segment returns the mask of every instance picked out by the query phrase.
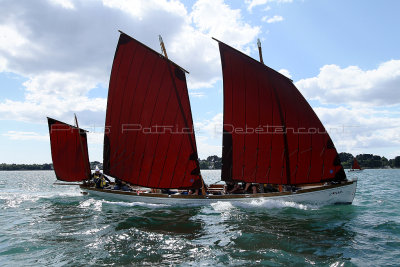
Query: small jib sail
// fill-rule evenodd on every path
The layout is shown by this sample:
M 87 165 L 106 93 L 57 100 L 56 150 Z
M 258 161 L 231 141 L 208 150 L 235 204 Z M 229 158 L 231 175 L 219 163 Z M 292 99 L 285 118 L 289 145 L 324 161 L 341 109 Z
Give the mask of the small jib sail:
M 354 170 L 361 170 L 361 168 L 356 158 L 355 157 L 353 161 L 352 168 Z
M 331 138 L 309 104 L 294 85 L 290 79 L 259 62 L 219 41 L 219 46 L 222 66 L 224 95 L 223 139 L 222 168 L 221 179 L 227 181 L 238 181 L 258 183 L 285 184 L 292 185 L 346 180 L 346 176 Z
M 53 166 L 57 179 L 62 181 L 75 182 L 85 180 L 90 178 L 90 167 L 88 153 L 86 131 L 82 129 L 48 117 L 48 122 Z
M 105 128 L 103 165 L 104 173 L 135 185 L 153 188 L 201 188 L 201 182 L 200 171 L 186 80 L 185 71 L 167 58 L 127 35 L 121 32 L 115 54 L 110 78 Z

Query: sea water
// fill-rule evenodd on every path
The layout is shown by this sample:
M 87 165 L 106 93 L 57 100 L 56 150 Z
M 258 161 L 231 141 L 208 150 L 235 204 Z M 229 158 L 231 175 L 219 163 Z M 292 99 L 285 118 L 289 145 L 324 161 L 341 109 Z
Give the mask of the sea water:
M 228 202 L 221 202 L 208 205 L 189 207 L 122 202 L 82 194 L 78 186 L 53 185 L 55 178 L 53 171 L 20 171 L 0 172 L 0 266 L 69 266 L 106 265 L 125 266 L 129 265 L 184 266 L 313 266 L 400 266 L 400 170 L 364 170 L 348 174 L 351 178 L 358 177 L 358 187 L 353 205 L 324 206 L 304 205 L 288 202 L 265 200 L 247 204 L 236 204 Z M 202 171 L 206 181 L 213 182 L 219 179 L 220 171 Z

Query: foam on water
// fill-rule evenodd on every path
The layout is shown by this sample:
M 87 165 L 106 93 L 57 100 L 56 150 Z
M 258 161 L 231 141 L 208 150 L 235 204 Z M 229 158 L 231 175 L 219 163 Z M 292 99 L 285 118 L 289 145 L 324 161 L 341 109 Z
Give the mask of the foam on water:
M 80 203 L 78 207 L 80 208 L 93 210 L 97 211 L 101 211 L 103 202 L 102 200 L 92 199 L 94 198 L 90 198 L 86 200 L 85 200 Z
M 317 205 L 303 204 L 293 202 L 280 200 L 262 199 L 257 199 L 247 203 L 238 203 L 238 206 L 246 208 L 265 209 L 276 209 L 291 208 L 303 210 L 316 209 L 320 208 Z
M 214 210 L 219 211 L 224 211 L 229 210 L 236 207 L 238 208 L 247 209 L 262 210 L 291 208 L 302 210 L 315 210 L 320 208 L 322 206 L 307 204 L 303 204 L 292 202 L 279 200 L 261 199 L 256 199 L 249 202 L 237 202 L 221 201 L 211 204 Z
M 141 202 L 133 202 L 113 201 L 106 200 L 102 199 L 90 198 L 81 202 L 78 207 L 85 209 L 93 209 L 97 211 L 100 211 L 104 205 L 104 204 L 108 205 L 124 207 L 139 207 L 137 206 L 153 209 L 168 207 L 170 205 L 164 204 L 157 204 Z
M 215 203 L 213 203 L 211 204 L 212 208 L 216 211 L 228 211 L 234 208 L 234 206 L 231 202 L 219 201 Z
M 133 207 L 138 206 L 150 208 L 159 208 L 168 207 L 171 205 L 163 204 L 157 204 L 141 202 L 126 202 L 110 201 L 104 200 L 103 203 L 120 206 L 129 207 Z

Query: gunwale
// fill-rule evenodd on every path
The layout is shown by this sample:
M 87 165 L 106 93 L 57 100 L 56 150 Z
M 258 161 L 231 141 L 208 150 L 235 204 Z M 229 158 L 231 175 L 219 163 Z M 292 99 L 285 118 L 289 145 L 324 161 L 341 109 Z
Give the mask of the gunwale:
M 161 198 L 174 199 L 207 200 L 223 200 L 246 199 L 250 198 L 252 199 L 265 198 L 285 196 L 298 195 L 306 193 L 321 191 L 337 188 L 344 187 L 355 183 L 358 181 L 348 181 L 338 184 L 333 184 L 313 187 L 309 186 L 298 190 L 294 192 L 278 192 L 268 193 L 246 194 L 233 194 L 215 195 L 211 194 L 205 195 L 194 195 L 174 194 L 170 194 L 152 193 L 144 192 L 140 190 L 130 191 L 126 191 L 106 189 L 101 189 L 92 187 L 85 185 L 80 185 L 80 188 L 86 190 L 90 191 L 94 191 L 112 194 L 132 196 L 139 196 L 145 198 Z

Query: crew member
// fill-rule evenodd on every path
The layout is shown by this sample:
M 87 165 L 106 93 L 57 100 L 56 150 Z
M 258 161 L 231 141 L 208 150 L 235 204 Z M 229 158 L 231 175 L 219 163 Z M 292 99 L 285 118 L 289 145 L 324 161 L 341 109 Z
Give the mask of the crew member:
M 97 165 L 95 171 L 92 175 L 93 182 L 95 183 L 96 188 L 101 188 L 101 189 L 109 185 L 110 181 L 104 174 L 100 172 L 100 170 L 98 166 Z

